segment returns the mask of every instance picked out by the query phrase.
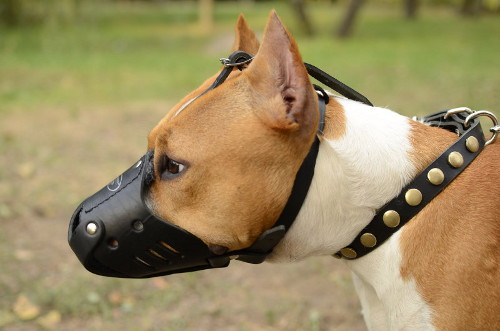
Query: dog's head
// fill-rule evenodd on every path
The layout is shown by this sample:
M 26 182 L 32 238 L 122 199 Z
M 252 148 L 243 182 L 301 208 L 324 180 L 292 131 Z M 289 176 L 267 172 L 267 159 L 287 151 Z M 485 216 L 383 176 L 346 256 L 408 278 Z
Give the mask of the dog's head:
M 233 49 L 254 55 L 252 61 L 233 70 L 223 69 L 178 103 L 148 135 L 148 153 L 136 164 L 109 185 L 84 201 L 77 209 L 71 221 L 68 238 L 71 246 L 84 265 L 93 272 L 110 276 L 139 277 L 225 266 L 234 255 L 247 262 L 260 263 L 284 234 L 284 225 L 276 225 L 280 215 L 296 215 L 300 207 L 284 208 L 288 201 L 295 201 L 295 180 L 305 176 L 297 176 L 311 148 L 318 126 L 318 98 L 310 81 L 296 44 L 273 11 L 269 18 L 261 46 L 241 15 L 236 26 L 236 38 Z M 223 83 L 214 88 L 213 82 L 223 76 Z M 306 188 L 299 190 L 303 200 L 307 192 Z M 239 253 L 251 246 L 250 252 L 245 251 L 242 258 Z M 311 170 L 307 182 L 307 188 L 313 175 Z M 134 263 L 140 263 L 137 271 Z
M 166 219 L 197 236 L 215 250 L 237 250 L 250 246 L 259 235 L 274 224 L 288 199 L 297 172 L 312 143 L 318 122 L 317 99 L 295 42 L 273 11 L 269 18 L 261 46 L 243 18 L 239 18 L 236 28 L 235 48 L 255 55 L 254 60 L 242 71 L 234 70 L 223 84 L 191 102 L 190 101 L 204 91 L 215 78 L 211 78 L 176 105 L 150 133 L 148 139 L 148 149 L 154 149 L 154 180 L 147 189 L 146 202 L 156 216 Z

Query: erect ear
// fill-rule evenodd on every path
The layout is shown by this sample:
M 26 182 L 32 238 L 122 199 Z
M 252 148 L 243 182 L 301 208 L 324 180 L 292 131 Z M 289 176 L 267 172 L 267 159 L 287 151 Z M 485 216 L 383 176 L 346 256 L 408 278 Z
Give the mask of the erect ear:
M 318 121 L 317 102 L 316 94 L 309 80 L 307 71 L 304 65 L 296 43 L 280 21 L 276 13 L 272 11 L 269 17 L 261 46 L 253 61 L 243 73 L 248 77 L 252 89 L 252 93 L 257 96 L 259 116 L 273 128 L 283 130 L 301 130 L 310 133 L 313 128 L 315 129 Z
M 247 23 L 242 13 L 240 15 L 237 22 L 235 28 L 235 40 L 232 48 L 233 52 L 239 50 L 246 52 L 253 55 L 257 53 L 259 48 L 260 44 L 255 34 L 250 28 Z

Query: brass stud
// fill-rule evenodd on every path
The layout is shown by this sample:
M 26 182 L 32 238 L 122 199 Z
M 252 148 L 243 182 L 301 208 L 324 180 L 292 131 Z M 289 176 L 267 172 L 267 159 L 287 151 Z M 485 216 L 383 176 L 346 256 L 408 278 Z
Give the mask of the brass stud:
M 376 238 L 373 234 L 369 233 L 364 233 L 360 238 L 360 240 L 363 246 L 368 247 L 373 247 L 375 246 L 377 242 Z
M 356 258 L 357 254 L 355 250 L 351 248 L 342 248 L 340 251 L 343 256 L 347 258 L 352 259 Z
M 464 159 L 463 161 L 463 156 L 458 152 L 454 151 L 456 152 L 451 152 L 448 157 L 448 162 L 452 167 L 457 168 L 461 167 L 463 165 Z
M 416 206 L 420 204 L 422 200 L 422 193 L 417 189 L 410 189 L 406 192 L 405 197 L 405 199 L 409 206 Z
M 430 183 L 434 185 L 439 185 L 443 183 L 445 177 L 444 174 L 442 170 L 438 168 L 434 168 L 428 171 L 427 177 Z
M 97 233 L 98 227 L 96 223 L 94 222 L 89 222 L 86 227 L 86 232 L 90 235 L 95 235 L 93 234 Z
M 337 259 L 341 259 L 341 257 L 342 257 L 340 253 L 336 253 L 332 254 L 333 257 Z
M 393 210 L 387 210 L 383 215 L 383 221 L 386 226 L 393 228 L 398 226 L 400 222 L 400 217 L 399 213 Z
M 466 147 L 470 152 L 474 153 L 478 151 L 479 149 L 479 143 L 477 138 L 473 136 L 470 136 L 470 137 L 466 139 Z

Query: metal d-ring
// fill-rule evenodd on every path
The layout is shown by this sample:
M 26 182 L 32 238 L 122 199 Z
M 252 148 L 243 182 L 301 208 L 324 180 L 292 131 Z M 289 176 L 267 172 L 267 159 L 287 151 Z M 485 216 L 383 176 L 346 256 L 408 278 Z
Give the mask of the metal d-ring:
M 485 146 L 486 146 L 491 143 L 495 140 L 500 130 L 499 131 L 499 126 L 498 121 L 495 115 L 491 112 L 482 110 L 483 111 L 476 111 L 467 116 L 467 117 L 464 122 L 464 126 L 466 127 L 468 126 L 470 121 L 475 118 L 479 116 L 485 116 L 489 118 L 490 118 L 493 123 L 493 127 L 489 131 L 492 132 L 492 136 L 485 142 Z
M 474 113 L 474 111 L 467 107 L 457 107 L 459 108 L 455 108 L 448 110 L 444 116 L 444 119 L 446 119 L 451 115 L 463 112 L 470 114 Z
M 246 64 L 252 61 L 253 59 L 253 57 L 250 58 L 242 61 L 241 62 L 232 62 L 231 59 L 225 58 L 223 58 L 219 59 L 225 68 L 230 67 L 240 66 L 244 64 Z M 238 61 L 240 58 L 237 58 L 236 61 Z M 240 57 L 242 58 L 244 57 Z

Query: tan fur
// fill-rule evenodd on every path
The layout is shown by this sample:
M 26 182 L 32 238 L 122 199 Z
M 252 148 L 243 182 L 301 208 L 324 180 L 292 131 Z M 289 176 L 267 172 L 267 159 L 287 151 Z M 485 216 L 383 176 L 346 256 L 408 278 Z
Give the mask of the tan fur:
M 260 44 L 257 38 L 253 32 L 248 25 L 243 15 L 241 13 L 235 27 L 235 39 L 232 50 L 233 52 L 239 50 L 246 52 L 254 56 L 259 50 Z
M 270 16 L 262 43 L 252 63 L 244 71 L 231 74 L 222 87 L 214 89 L 192 103 L 177 116 L 172 116 L 173 110 L 151 131 L 148 140 L 149 149 L 155 147 L 155 167 L 157 179 L 161 177 L 158 168 L 159 159 L 164 155 L 186 165 L 186 171 L 176 178 L 168 180 L 156 180 L 152 186 L 149 195 L 150 201 L 154 201 L 154 213 L 178 225 L 199 237 L 210 245 L 220 245 L 233 250 L 247 247 L 264 231 L 272 226 L 288 199 L 295 175 L 313 140 L 318 120 L 317 99 L 295 43 L 273 11 Z M 255 38 L 241 16 L 237 28 L 235 47 L 252 52 L 257 46 Z M 181 107 L 186 101 L 199 94 L 209 85 L 213 78 L 178 104 L 174 109 Z
M 232 51 L 241 50 L 253 55 L 257 53 L 260 46 L 258 39 L 248 25 L 243 15 L 240 15 L 235 27 L 235 39 Z M 180 100 L 150 133 L 148 137 L 148 150 L 154 147 L 154 143 L 158 133 L 158 130 L 168 122 L 179 109 L 181 107 L 187 102 L 200 94 L 208 88 L 219 74 L 222 69 L 217 73 L 209 78 L 199 87 Z M 236 70 L 231 73 L 227 80 L 231 80 L 240 75 L 239 71 Z
M 337 102 L 335 98 L 330 98 L 330 101 L 326 107 L 325 122 L 325 126 L 323 132 L 323 137 L 329 140 L 337 140 L 341 138 L 345 135 L 346 129 L 346 122 L 345 113 L 343 107 Z
M 500 272 L 498 265 L 500 241 L 500 201 L 497 189 L 491 184 L 500 182 L 500 174 L 497 167 L 500 162 L 500 144 L 496 143 L 486 147 L 472 164 L 439 195 L 405 226 L 401 238 L 401 245 L 403 260 L 401 272 L 405 279 L 414 278 L 420 293 L 429 304 L 434 313 L 432 317 L 433 323 L 439 330 L 494 330 L 500 326 L 500 294 L 499 290 Z M 450 145 L 456 137 L 443 130 L 427 127 L 415 122 L 412 130 L 413 160 L 420 171 Z

